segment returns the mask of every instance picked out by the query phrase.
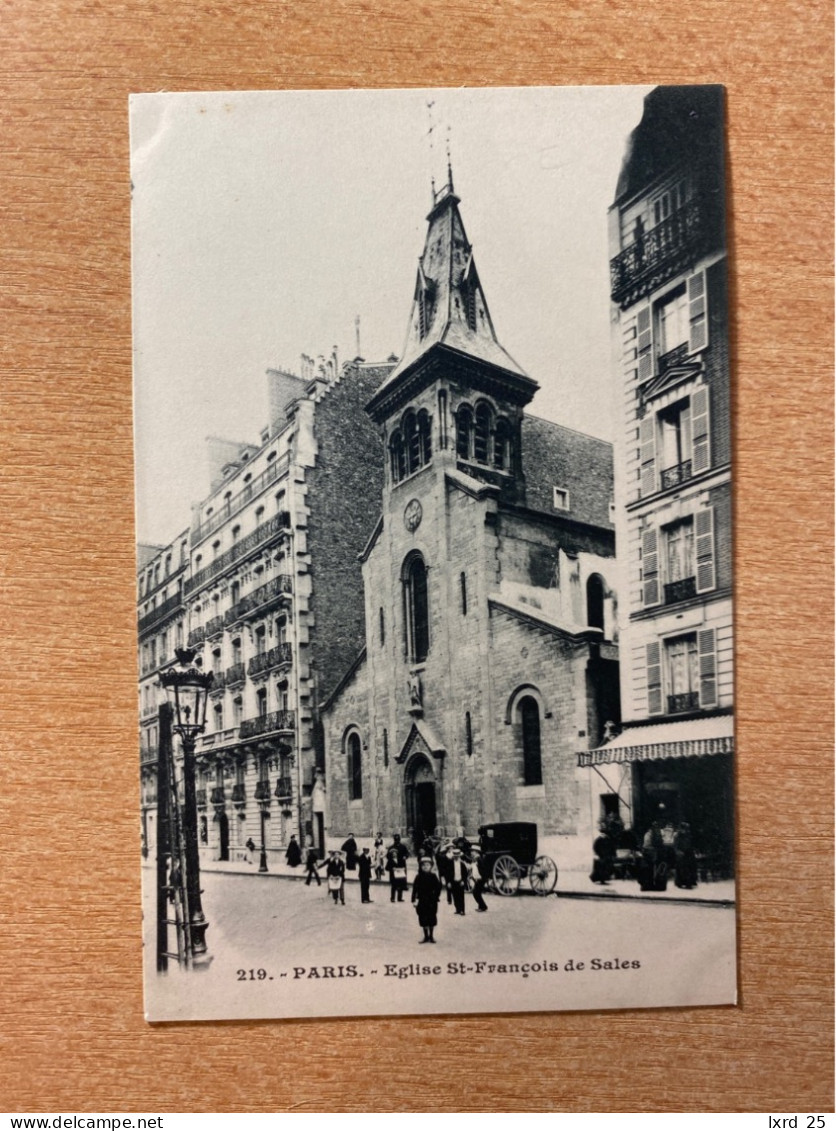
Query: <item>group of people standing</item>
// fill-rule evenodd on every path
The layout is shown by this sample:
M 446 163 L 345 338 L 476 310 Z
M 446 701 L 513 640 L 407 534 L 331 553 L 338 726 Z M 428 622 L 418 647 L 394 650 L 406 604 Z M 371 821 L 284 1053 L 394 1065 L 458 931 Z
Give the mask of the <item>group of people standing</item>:
M 447 902 L 454 907 L 456 915 L 465 916 L 465 895 L 468 891 L 473 895 L 479 913 L 489 910 L 483 896 L 486 881 L 482 871 L 480 848 L 469 844 L 466 858 L 461 847 L 451 844 L 434 853 L 430 850 L 423 850 L 419 858 L 419 869 L 412 883 L 411 902 L 414 906 L 423 932 L 421 943 L 435 943 L 434 933 L 438 918 L 438 907 L 443 891 L 447 893 Z M 345 905 L 345 883 L 347 873 L 357 873 L 362 903 L 372 903 L 371 882 L 373 875 L 379 882 L 388 872 L 390 903 L 402 903 L 409 889 L 408 864 L 411 854 L 398 833 L 394 834 L 390 845 L 386 847 L 379 833 L 372 848 L 359 849 L 352 833 L 340 849 L 332 849 L 325 861 L 319 862 L 315 849 L 309 849 L 306 860 L 306 886 L 314 879 L 321 886 L 319 871 L 324 867 L 328 892 L 335 905 Z
M 664 806 L 660 806 L 660 812 L 639 842 L 624 826 L 619 817 L 611 816 L 599 824 L 599 834 L 593 843 L 594 860 L 590 877 L 595 883 L 606 884 L 615 876 L 619 849 L 626 849 L 626 860 L 642 891 L 665 891 L 671 873 L 678 888 L 691 889 L 697 885 L 697 861 L 690 825 L 684 820 L 675 826 L 666 817 Z

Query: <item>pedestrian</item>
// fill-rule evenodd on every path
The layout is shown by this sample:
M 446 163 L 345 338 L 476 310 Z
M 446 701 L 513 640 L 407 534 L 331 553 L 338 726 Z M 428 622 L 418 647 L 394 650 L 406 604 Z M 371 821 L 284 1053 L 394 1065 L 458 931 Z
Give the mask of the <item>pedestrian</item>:
M 253 863 L 252 856 L 256 849 L 256 845 L 250 836 L 245 844 L 246 851 L 245 858 L 245 862 Z
M 375 837 L 373 849 L 373 863 L 376 879 L 380 881 L 385 870 L 386 854 L 383 839 L 379 831 Z
M 593 851 L 595 858 L 593 862 L 590 878 L 593 882 L 606 885 L 613 876 L 616 845 L 611 835 L 606 821 L 602 820 L 599 825 L 599 836 L 593 841 Z
M 461 848 L 454 847 L 452 853 L 452 859 L 450 871 L 450 887 L 456 915 L 465 916 L 465 894 L 468 871 L 467 865 L 462 857 Z
M 345 866 L 348 871 L 355 871 L 357 864 L 358 847 L 355 839 L 353 833 L 349 833 L 348 837 L 341 847 L 341 851 L 346 855 Z
M 437 868 L 439 877 L 446 892 L 448 905 L 452 905 L 453 900 L 451 886 L 453 847 L 452 843 L 448 843 L 437 855 Z
M 370 897 L 370 886 L 372 870 L 372 861 L 369 848 L 364 847 L 357 861 L 357 865 L 361 896 L 361 903 L 370 903 L 374 901 Z
M 399 834 L 393 834 L 393 842 L 387 850 L 387 860 L 386 869 L 389 873 L 390 881 L 390 902 L 403 902 L 403 895 L 407 888 L 407 867 L 406 862 L 410 854 L 406 846 L 402 844 Z
M 319 864 L 316 849 L 312 846 L 307 849 L 305 865 L 306 869 L 306 878 L 305 885 L 309 887 L 312 877 L 316 879 L 317 886 L 321 886 L 321 881 L 318 870 Z
M 643 838 L 641 858 L 639 869 L 639 878 L 641 891 L 665 891 L 667 884 L 667 862 L 666 857 L 667 851 L 663 838 L 659 820 L 653 822 Z
M 677 827 L 674 837 L 673 845 L 675 860 L 675 883 L 678 888 L 691 889 L 697 885 L 697 869 L 696 858 L 690 826 L 688 822 L 682 821 Z
M 424 937 L 418 942 L 423 943 L 435 943 L 434 930 L 437 924 L 437 914 L 438 904 L 441 892 L 441 884 L 438 878 L 432 870 L 432 860 L 428 857 L 421 857 L 419 871 L 414 880 L 412 891 L 412 902 L 415 906 L 420 926 L 422 927 Z
M 344 890 L 345 886 L 345 865 L 339 850 L 332 850 L 326 866 L 327 881 L 329 894 L 333 897 L 334 904 L 345 905 L 345 900 Z
M 295 868 L 299 866 L 302 858 L 301 849 L 296 838 L 295 834 L 292 833 L 286 853 L 286 862 L 290 867 Z
M 488 908 L 483 897 L 485 881 L 482 871 L 481 851 L 474 844 L 471 849 L 469 868 L 471 891 L 476 902 L 478 912 L 486 912 Z

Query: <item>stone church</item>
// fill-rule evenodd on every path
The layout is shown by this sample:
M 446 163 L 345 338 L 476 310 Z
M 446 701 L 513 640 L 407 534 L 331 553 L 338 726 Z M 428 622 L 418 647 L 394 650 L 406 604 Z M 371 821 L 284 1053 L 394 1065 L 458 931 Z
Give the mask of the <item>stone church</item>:
M 481 823 L 521 820 L 536 822 L 540 836 L 587 834 L 601 814 L 590 813 L 588 781 L 576 775 L 577 750 L 600 743 L 606 722 L 619 722 L 611 446 L 607 443 L 524 413 L 539 386 L 508 354 L 497 339 L 449 171 L 446 185 L 433 195 L 424 250 L 420 256 L 404 354 L 371 398 L 366 409 L 380 430 L 387 457 L 381 512 L 361 556 L 365 601 L 366 646 L 322 708 L 326 763 L 326 834 L 332 838 L 399 832 L 419 842 L 428 834 L 474 834 Z

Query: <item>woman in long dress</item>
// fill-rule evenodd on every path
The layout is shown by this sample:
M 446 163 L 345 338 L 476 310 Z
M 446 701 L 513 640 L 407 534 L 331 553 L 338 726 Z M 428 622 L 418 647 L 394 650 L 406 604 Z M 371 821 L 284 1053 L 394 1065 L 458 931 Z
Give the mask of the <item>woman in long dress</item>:
M 418 942 L 423 943 L 435 943 L 434 930 L 437 924 L 437 914 L 438 904 L 441 892 L 441 884 L 437 876 L 432 870 L 432 860 L 427 857 L 422 857 L 420 862 L 419 871 L 414 880 L 412 891 L 412 902 L 416 907 L 419 923 L 423 930 L 424 937 Z

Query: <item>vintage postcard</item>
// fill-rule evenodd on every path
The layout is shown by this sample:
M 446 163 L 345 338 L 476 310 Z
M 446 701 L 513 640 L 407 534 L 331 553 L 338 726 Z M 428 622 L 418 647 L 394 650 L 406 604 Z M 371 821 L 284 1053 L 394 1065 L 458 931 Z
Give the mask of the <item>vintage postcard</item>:
M 593 88 L 145 94 L 131 98 L 141 824 L 146 1010 L 149 1021 L 725 1005 L 736 1002 L 733 713 L 731 439 L 722 87 Z

